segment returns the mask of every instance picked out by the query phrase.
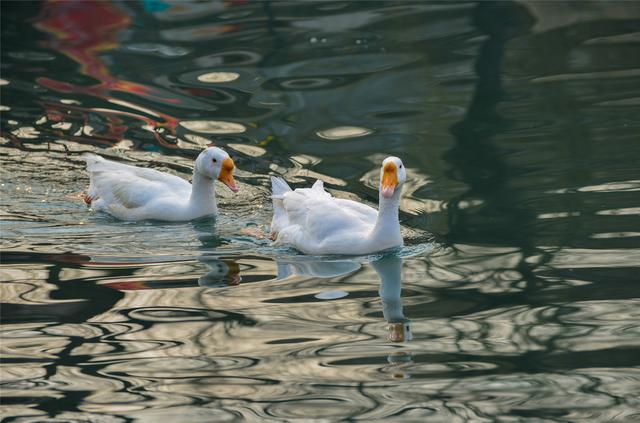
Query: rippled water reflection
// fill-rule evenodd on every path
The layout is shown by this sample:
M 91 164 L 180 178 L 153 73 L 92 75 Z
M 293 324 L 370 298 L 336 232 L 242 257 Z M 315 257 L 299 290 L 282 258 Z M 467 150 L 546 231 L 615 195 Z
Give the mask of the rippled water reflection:
M 638 294 L 640 184 L 638 4 L 631 2 L 489 2 L 467 3 L 395 2 L 145 2 L 2 2 L 0 193 L 2 229 L 2 415 L 9 421 L 218 421 L 245 420 L 552 421 L 632 421 L 639 418 L 640 366 Z M 379 162 L 388 154 L 401 156 L 410 174 L 400 209 L 406 247 L 392 254 L 361 257 L 305 257 L 254 236 L 267 228 L 271 215 L 268 174 L 280 174 L 297 187 L 321 177 L 332 194 L 376 204 Z M 89 183 L 79 154 L 89 151 L 129 163 L 155 168 L 189 178 L 196 154 L 211 141 L 228 149 L 238 166 L 239 194 L 219 189 L 220 217 L 184 223 L 124 222 L 89 212 L 77 196 Z

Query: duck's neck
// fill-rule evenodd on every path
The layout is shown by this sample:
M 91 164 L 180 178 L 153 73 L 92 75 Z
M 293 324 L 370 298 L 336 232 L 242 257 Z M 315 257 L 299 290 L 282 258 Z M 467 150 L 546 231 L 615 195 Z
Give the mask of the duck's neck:
M 399 206 L 402 187 L 398 187 L 394 192 L 392 196 L 387 198 L 383 196 L 380 189 L 379 200 L 379 206 L 377 220 L 372 235 L 375 237 L 379 237 L 386 238 L 390 240 L 394 239 L 401 238 L 400 232 L 399 215 Z
M 194 170 L 192 184 L 191 194 L 189 200 L 191 207 L 201 210 L 209 211 L 212 213 L 217 210 L 214 186 L 214 181 L 210 178 Z

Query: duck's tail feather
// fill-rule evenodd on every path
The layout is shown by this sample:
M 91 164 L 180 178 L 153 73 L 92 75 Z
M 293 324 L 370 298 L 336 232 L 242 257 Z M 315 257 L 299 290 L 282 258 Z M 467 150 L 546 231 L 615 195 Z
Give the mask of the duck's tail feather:
M 281 200 L 283 195 L 287 192 L 292 191 L 288 184 L 287 184 L 285 180 L 279 177 L 271 176 L 272 188 L 272 197 L 275 201 L 276 199 Z
M 104 158 L 98 155 L 90 153 L 85 153 L 81 156 L 85 161 L 87 165 L 87 170 L 91 171 L 92 169 L 96 164 L 105 162 Z
M 276 238 L 281 228 L 286 226 L 288 219 L 284 208 L 283 199 L 285 193 L 292 191 L 288 184 L 282 178 L 271 176 L 272 188 L 272 195 L 274 211 L 271 226 L 271 236 Z
M 90 153 L 84 153 L 81 157 L 85 160 L 90 179 L 90 184 L 87 190 L 82 193 L 82 198 L 87 206 L 92 206 L 92 203 L 99 198 L 99 196 L 95 185 L 93 176 L 93 172 L 98 164 L 105 162 L 104 158 L 98 155 Z

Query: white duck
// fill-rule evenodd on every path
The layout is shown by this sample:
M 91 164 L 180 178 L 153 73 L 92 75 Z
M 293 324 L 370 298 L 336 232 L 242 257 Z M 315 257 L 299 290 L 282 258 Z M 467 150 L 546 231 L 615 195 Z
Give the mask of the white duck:
M 90 187 L 84 197 L 85 202 L 97 211 L 104 211 L 122 220 L 142 220 L 146 219 L 170 221 L 185 221 L 208 215 L 216 215 L 217 209 L 213 180 L 217 179 L 229 187 L 233 192 L 237 192 L 238 188 L 233 177 L 234 162 L 225 151 L 217 147 L 209 147 L 197 156 L 193 176 L 193 184 L 177 176 L 151 169 L 136 167 L 108 160 L 94 154 L 87 154 L 83 156 L 87 163 L 87 169 L 90 175 Z
M 283 179 L 272 177 L 272 184 L 274 211 L 271 227 L 271 234 L 275 239 L 274 245 L 290 245 L 307 254 L 336 254 L 361 255 L 403 246 L 398 214 L 402 186 L 406 179 L 406 172 L 401 160 L 396 157 L 388 157 L 382 163 L 378 212 L 373 207 L 350 200 L 335 198 L 325 191 L 321 180 L 316 181 L 312 187 L 292 190 Z

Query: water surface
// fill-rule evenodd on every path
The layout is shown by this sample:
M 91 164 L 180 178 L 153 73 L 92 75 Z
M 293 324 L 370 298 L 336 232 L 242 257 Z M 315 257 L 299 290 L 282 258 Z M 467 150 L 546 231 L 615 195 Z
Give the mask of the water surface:
M 634 2 L 243 2 L 53 2 L 2 2 L 0 196 L 2 241 L 2 413 L 7 421 L 289 421 L 299 419 L 323 421 L 632 421 L 640 418 L 639 326 L 640 192 L 640 6 Z M 282 175 L 294 186 L 306 186 L 321 177 L 332 194 L 376 204 L 379 162 L 387 155 L 401 156 L 409 172 L 400 211 L 406 245 L 400 252 L 364 257 L 305 257 L 250 235 L 267 228 L 271 215 L 268 174 Z M 212 142 L 230 152 L 238 167 L 239 194 L 217 186 L 220 216 L 186 223 L 124 222 L 88 210 L 77 196 L 89 183 L 80 154 L 88 152 L 190 178 L 194 157 Z

